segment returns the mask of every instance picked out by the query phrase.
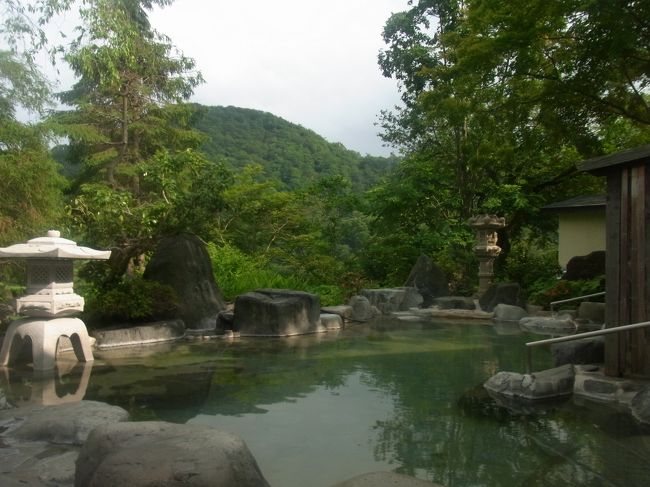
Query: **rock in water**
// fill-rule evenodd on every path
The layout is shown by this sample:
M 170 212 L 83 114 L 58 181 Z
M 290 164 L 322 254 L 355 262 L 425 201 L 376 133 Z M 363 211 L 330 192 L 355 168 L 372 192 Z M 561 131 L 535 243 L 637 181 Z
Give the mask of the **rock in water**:
M 204 244 L 197 236 L 188 234 L 183 234 L 176 236 L 163 238 L 158 244 L 152 257 L 145 270 L 144 278 L 171 286 L 175 291 L 178 298 L 178 312 L 176 317 L 183 320 L 187 328 L 196 329 L 210 329 L 215 327 L 216 319 L 219 312 L 225 309 L 225 301 L 214 279 L 211 262 Z
M 320 321 L 320 298 L 316 295 L 300 291 L 281 289 L 260 289 L 253 292 L 242 294 L 236 298 L 233 327 L 243 335 L 276 336 L 286 336 L 326 331 Z
M 484 386 L 490 393 L 504 396 L 515 399 L 536 400 L 544 400 L 563 397 L 573 393 L 574 378 L 575 378 L 573 365 L 566 365 L 530 374 L 501 371 L 487 380 Z

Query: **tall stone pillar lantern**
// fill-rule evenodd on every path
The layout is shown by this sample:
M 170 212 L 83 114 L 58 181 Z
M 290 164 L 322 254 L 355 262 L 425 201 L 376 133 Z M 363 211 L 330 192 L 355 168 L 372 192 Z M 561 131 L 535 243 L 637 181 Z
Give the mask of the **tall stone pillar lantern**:
M 89 338 L 85 324 L 80 319 L 69 317 L 84 310 L 84 299 L 73 291 L 73 261 L 78 259 L 105 260 L 110 257 L 110 251 L 101 251 L 79 246 L 74 242 L 60 237 L 60 232 L 51 229 L 46 237 L 34 238 L 23 244 L 18 244 L 0 249 L 0 257 L 9 258 L 24 258 L 27 263 L 27 286 L 26 295 L 17 300 L 17 312 L 26 317 L 11 323 L 5 336 L 0 353 L 0 366 L 6 366 L 19 355 L 23 344 L 31 342 L 34 370 L 48 370 L 54 368 L 58 341 L 61 336 L 67 336 L 71 341 L 78 360 L 85 362 L 94 361 Z
M 484 294 L 492 283 L 493 275 L 493 264 L 494 260 L 499 254 L 501 249 L 497 244 L 497 230 L 505 226 L 505 218 L 487 214 L 470 217 L 469 224 L 475 229 L 476 233 L 477 242 L 474 249 L 479 261 L 479 296 Z

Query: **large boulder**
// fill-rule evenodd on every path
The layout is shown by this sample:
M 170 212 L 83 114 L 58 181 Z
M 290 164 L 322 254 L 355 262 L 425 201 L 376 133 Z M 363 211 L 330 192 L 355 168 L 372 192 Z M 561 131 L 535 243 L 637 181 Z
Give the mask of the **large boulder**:
M 518 283 L 497 283 L 490 286 L 486 292 L 479 298 L 479 304 L 482 310 L 489 312 L 492 312 L 498 304 L 507 304 L 525 308 L 526 304 L 524 294 Z
M 275 336 L 285 336 L 312 333 L 324 331 L 320 319 L 320 301 L 319 296 L 305 292 L 283 289 L 258 289 L 258 290 L 240 295 L 236 298 L 233 325 L 234 329 L 239 331 L 242 335 Z
M 171 286 L 177 294 L 178 302 L 177 318 L 181 318 L 187 327 L 193 329 L 214 329 L 218 313 L 226 307 L 225 301 L 216 283 L 214 278 L 210 259 L 204 244 L 197 236 L 188 234 L 163 238 L 158 244 L 153 255 L 144 272 L 144 278 Z
M 599 364 L 604 362 L 604 347 L 605 340 L 603 336 L 598 337 L 594 337 L 553 344 L 551 346 L 551 352 L 556 367 L 567 364 Z
M 521 374 L 513 372 L 499 372 L 486 381 L 484 386 L 490 393 L 515 399 L 536 400 L 545 400 L 563 397 L 572 394 L 575 375 L 572 364 L 529 374 Z
M 566 272 L 562 278 L 566 280 L 576 280 L 591 279 L 605 275 L 605 251 L 596 251 L 584 256 L 577 256 L 570 259 L 567 264 Z
M 375 318 L 379 314 L 379 310 L 375 307 L 373 307 L 367 297 L 359 295 L 355 295 L 350 298 L 349 305 L 351 309 L 350 317 L 349 319 L 353 321 L 365 322 Z
M 412 308 L 421 307 L 423 300 L 422 296 L 415 287 L 399 287 L 397 288 L 369 289 L 361 289 L 361 295 L 367 298 L 372 306 L 374 306 L 383 314 L 388 314 L 400 311 L 406 311 Z
M 578 310 L 578 318 L 589 320 L 589 322 L 597 324 L 601 324 L 605 323 L 605 303 L 584 301 L 584 302 L 580 303 Z
M 526 310 L 520 307 L 501 303 L 497 305 L 494 309 L 494 320 L 499 321 L 506 321 L 517 322 L 521 319 L 528 316 L 528 314 Z
M 408 287 L 412 287 L 416 288 L 423 298 L 422 306 L 427 307 L 432 306 L 434 298 L 449 295 L 449 284 L 445 274 L 428 256 L 422 254 L 417 260 L 408 277 L 404 285 Z
M 176 424 L 161 422 L 134 422 L 108 425 L 95 429 L 82 448 L 76 464 L 75 487 L 147 486 L 170 487 L 206 487 L 210 486 L 231 487 L 269 487 L 255 460 L 242 439 L 230 433 L 225 433 L 203 425 Z

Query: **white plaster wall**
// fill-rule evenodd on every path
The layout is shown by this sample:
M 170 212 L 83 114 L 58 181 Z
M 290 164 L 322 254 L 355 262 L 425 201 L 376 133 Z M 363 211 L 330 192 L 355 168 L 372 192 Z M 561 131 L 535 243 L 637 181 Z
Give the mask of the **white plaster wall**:
M 598 250 L 605 250 L 606 233 L 605 218 L 605 209 L 594 209 L 560 213 L 559 218 L 559 253 L 558 257 L 560 266 L 565 269 L 568 261 L 575 256 L 585 255 Z

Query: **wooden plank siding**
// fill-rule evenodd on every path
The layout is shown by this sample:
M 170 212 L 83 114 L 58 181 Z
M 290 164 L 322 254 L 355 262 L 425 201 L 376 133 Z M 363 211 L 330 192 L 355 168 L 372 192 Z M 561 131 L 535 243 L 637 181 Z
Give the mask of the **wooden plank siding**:
M 607 179 L 607 186 L 608 190 L 606 212 L 607 229 L 606 244 L 606 324 L 607 328 L 620 326 L 619 320 L 620 314 L 620 247 L 621 205 L 622 175 L 619 171 L 609 175 Z M 619 362 L 622 338 L 619 333 L 605 336 L 605 374 L 612 376 L 617 376 L 621 374 L 623 369 L 623 364 Z
M 606 241 L 606 327 L 611 328 L 650 320 L 650 167 L 650 144 L 633 149 L 589 160 L 580 165 L 578 169 L 607 178 Z M 612 376 L 633 376 L 650 378 L 650 330 L 645 328 L 606 337 L 605 346 L 605 374 Z
M 644 165 L 637 165 L 630 168 L 630 193 L 629 201 L 630 221 L 629 226 L 630 230 L 629 261 L 629 300 L 630 312 L 629 323 L 646 322 L 645 301 L 646 290 L 645 285 L 645 193 L 646 173 Z M 629 367 L 626 371 L 626 375 L 643 375 L 645 368 L 644 362 L 646 342 L 646 329 L 631 331 L 629 335 L 630 359 Z

